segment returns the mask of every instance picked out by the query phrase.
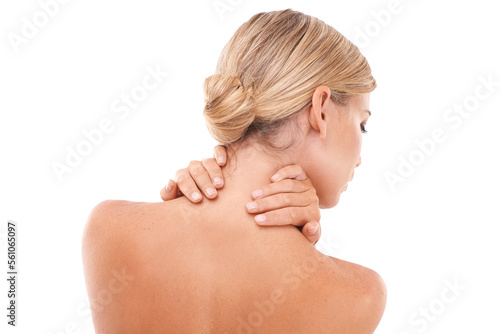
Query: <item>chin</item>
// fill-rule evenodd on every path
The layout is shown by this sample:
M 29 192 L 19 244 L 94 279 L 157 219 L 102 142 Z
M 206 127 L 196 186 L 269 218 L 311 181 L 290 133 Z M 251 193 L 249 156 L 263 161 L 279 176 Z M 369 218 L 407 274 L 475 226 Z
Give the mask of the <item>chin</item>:
M 330 196 L 332 197 L 324 199 L 320 199 L 319 204 L 319 208 L 322 209 L 327 209 L 332 208 L 337 205 L 340 199 L 340 194 L 339 194 L 335 196 Z

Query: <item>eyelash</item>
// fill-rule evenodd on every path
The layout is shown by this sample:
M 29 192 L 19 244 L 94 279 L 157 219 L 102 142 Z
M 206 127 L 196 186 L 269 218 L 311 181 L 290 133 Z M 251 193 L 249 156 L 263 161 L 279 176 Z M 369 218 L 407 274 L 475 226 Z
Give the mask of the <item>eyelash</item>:
M 365 127 L 366 126 L 363 122 L 361 125 L 361 131 L 364 135 L 365 134 L 368 132 Z

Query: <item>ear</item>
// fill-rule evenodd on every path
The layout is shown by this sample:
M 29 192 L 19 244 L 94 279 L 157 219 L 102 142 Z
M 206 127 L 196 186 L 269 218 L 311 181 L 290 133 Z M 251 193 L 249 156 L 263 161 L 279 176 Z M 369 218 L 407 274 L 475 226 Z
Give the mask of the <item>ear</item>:
M 327 126 L 326 117 L 326 113 L 328 102 L 330 98 L 331 90 L 326 86 L 320 86 L 316 88 L 313 94 L 312 103 L 308 110 L 308 118 L 310 126 L 315 130 L 319 132 L 320 138 L 322 139 L 326 138 Z

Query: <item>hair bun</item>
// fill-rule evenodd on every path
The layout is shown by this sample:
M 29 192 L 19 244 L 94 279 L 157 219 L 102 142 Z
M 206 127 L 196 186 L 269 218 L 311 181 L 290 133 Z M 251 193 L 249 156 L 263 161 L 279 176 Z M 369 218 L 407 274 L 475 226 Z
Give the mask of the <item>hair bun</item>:
M 203 85 L 205 98 L 204 116 L 210 133 L 220 144 L 229 144 L 238 140 L 255 118 L 252 105 L 253 91 L 252 87 L 244 87 L 242 82 L 239 77 L 233 76 L 228 76 L 217 73 L 206 78 Z
M 320 86 L 330 87 L 330 98 L 339 105 L 346 106 L 349 97 L 355 94 L 368 93 L 375 89 L 376 83 L 366 60 L 357 47 L 336 30 L 317 18 L 289 9 L 280 11 L 264 12 L 254 15 L 235 32 L 222 51 L 215 69 L 215 74 L 205 79 L 204 84 L 205 102 L 204 115 L 210 134 L 221 144 L 230 146 L 247 138 L 255 138 L 259 144 L 272 148 L 290 148 L 294 141 L 287 145 L 282 145 L 288 137 L 293 137 L 294 128 L 279 136 L 280 130 L 311 103 L 314 92 Z

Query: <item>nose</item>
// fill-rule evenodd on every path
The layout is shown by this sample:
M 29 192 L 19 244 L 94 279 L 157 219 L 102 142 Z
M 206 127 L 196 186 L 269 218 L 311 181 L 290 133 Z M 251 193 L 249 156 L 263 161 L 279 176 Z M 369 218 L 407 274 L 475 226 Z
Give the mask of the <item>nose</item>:
M 361 157 L 360 155 L 358 162 L 356 166 L 357 168 L 361 163 Z

